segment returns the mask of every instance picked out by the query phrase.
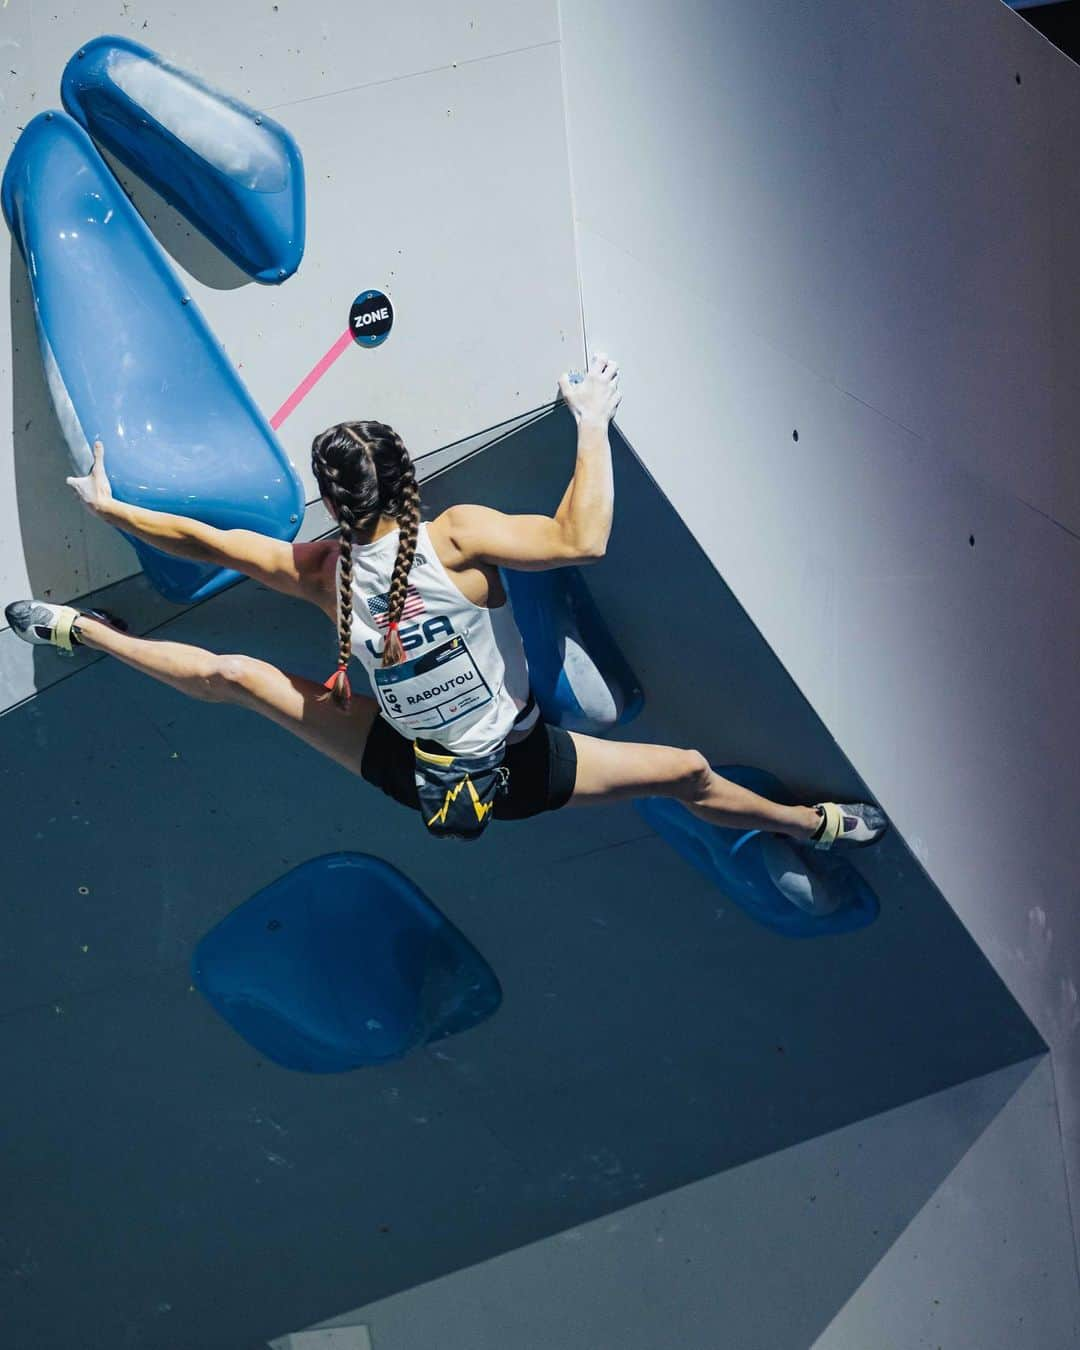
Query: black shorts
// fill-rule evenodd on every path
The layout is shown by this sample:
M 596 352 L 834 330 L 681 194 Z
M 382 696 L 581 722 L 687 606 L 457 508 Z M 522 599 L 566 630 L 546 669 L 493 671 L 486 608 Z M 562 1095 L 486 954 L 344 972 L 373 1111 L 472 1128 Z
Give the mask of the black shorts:
M 550 726 L 538 719 L 535 726 L 524 738 L 508 746 L 504 762 L 509 772 L 508 790 L 496 797 L 493 814 L 496 819 L 521 819 L 561 808 L 570 800 L 576 783 L 577 757 L 574 742 L 567 731 Z M 400 734 L 380 715 L 376 719 L 369 733 L 362 758 L 361 773 L 366 780 L 403 805 L 419 809 L 412 742 Z

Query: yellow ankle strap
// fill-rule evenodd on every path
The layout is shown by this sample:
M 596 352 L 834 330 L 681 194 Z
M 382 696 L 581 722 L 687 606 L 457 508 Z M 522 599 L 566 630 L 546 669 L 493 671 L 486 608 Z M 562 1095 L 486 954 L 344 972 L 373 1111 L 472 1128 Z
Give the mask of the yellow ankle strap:
M 839 806 L 834 802 L 819 803 L 824 815 L 825 823 L 821 835 L 812 841 L 817 849 L 829 849 L 843 831 L 843 814 Z
M 75 622 L 80 616 L 79 611 L 71 607 L 60 607 L 53 633 L 53 643 L 60 651 L 71 654 L 73 650 L 72 628 Z

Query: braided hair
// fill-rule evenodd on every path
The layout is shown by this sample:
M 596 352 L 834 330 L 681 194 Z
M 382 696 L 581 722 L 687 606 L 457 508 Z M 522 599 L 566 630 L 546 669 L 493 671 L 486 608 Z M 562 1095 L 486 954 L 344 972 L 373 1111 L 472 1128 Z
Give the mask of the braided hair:
M 408 579 L 415 555 L 420 519 L 420 495 L 412 460 L 400 436 L 388 425 L 373 421 L 341 423 L 315 436 L 312 446 L 312 468 L 321 492 L 333 508 L 340 531 L 340 567 L 338 617 L 339 640 L 338 667 L 326 683 L 339 707 L 347 708 L 351 694 L 347 672 L 352 653 L 352 547 L 355 533 L 372 529 L 381 516 L 395 518 L 399 527 L 399 540 L 388 598 L 388 627 L 382 653 L 382 666 L 393 666 L 405 658 L 398 630 L 407 597 Z

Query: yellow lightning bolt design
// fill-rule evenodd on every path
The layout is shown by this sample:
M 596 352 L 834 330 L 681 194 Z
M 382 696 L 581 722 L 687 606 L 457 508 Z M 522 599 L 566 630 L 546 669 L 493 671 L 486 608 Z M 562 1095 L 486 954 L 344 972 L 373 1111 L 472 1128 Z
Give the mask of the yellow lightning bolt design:
M 473 806 L 478 822 L 483 822 L 487 814 L 492 810 L 494 803 L 482 803 L 471 779 L 467 777 L 452 788 L 447 790 L 443 805 L 428 822 L 429 827 L 437 822 L 441 824 L 445 823 L 450 808 L 462 791 L 468 788 L 472 799 Z

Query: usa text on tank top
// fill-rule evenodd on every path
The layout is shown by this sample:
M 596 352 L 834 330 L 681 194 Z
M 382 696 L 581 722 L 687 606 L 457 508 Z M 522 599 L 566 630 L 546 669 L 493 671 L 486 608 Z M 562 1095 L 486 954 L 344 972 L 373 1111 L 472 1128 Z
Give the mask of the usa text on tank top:
M 529 697 L 529 678 L 522 641 L 508 602 L 495 610 L 476 605 L 463 595 L 437 556 L 426 525 L 421 523 L 399 630 L 406 662 L 382 672 L 381 656 L 388 623 L 390 583 L 400 535 L 394 531 L 369 544 L 352 545 L 353 652 L 367 670 L 383 716 L 405 737 L 432 739 L 457 754 L 485 754 L 507 738 Z

